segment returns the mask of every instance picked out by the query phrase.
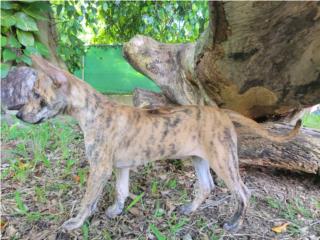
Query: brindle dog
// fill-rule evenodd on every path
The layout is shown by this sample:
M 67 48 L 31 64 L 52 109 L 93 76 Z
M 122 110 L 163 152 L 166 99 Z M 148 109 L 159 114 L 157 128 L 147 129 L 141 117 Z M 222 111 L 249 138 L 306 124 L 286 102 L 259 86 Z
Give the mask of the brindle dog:
M 195 199 L 190 203 L 181 207 L 183 213 L 188 214 L 196 210 L 199 206 L 208 196 L 215 186 L 209 171 L 210 166 L 225 183 L 232 193 L 236 195 L 238 202 L 238 207 L 231 220 L 224 224 L 224 228 L 229 231 L 234 231 L 241 225 L 248 203 L 250 192 L 240 178 L 237 148 L 237 136 L 232 121 L 248 126 L 256 133 L 277 142 L 289 140 L 298 133 L 300 122 L 296 125 L 295 129 L 285 136 L 273 136 L 254 121 L 229 110 L 223 110 L 216 107 L 200 106 L 183 106 L 171 108 L 149 109 L 144 109 L 120 105 L 109 101 L 107 97 L 99 93 L 87 84 L 65 71 L 59 69 L 40 57 L 33 56 L 32 60 L 38 72 L 38 78 L 33 88 L 33 94 L 17 114 L 18 119 L 31 123 L 39 123 L 60 114 L 68 114 L 75 118 L 79 123 L 84 135 L 86 155 L 90 164 L 90 173 L 87 183 L 86 191 L 77 216 L 66 221 L 63 225 L 64 229 L 71 230 L 80 227 L 96 208 L 98 200 L 106 182 L 111 176 L 113 168 L 117 168 L 116 181 L 116 199 L 113 205 L 108 208 L 106 214 L 110 217 L 114 217 L 122 212 L 124 204 L 129 192 L 129 169 L 149 162 L 161 159 L 183 159 L 191 155 L 197 178 L 197 186 Z

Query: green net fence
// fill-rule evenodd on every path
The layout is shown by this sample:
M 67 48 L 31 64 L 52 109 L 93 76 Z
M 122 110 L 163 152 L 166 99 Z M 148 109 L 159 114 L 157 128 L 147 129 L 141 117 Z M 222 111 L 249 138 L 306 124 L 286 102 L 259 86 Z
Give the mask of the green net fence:
M 90 46 L 87 51 L 84 57 L 84 68 L 74 73 L 75 75 L 87 82 L 100 92 L 108 94 L 131 94 L 135 88 L 141 88 L 157 92 L 161 91 L 156 84 L 155 84 L 149 79 L 132 68 L 128 62 L 122 57 L 122 46 Z

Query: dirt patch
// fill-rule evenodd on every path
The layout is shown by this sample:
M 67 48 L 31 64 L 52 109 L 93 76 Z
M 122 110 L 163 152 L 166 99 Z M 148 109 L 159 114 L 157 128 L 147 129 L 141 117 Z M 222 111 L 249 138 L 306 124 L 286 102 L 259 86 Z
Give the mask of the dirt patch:
M 113 201 L 114 177 L 108 183 L 96 213 L 87 222 L 85 226 L 80 229 L 67 233 L 60 229 L 60 225 L 71 216 L 76 214 L 79 203 L 84 193 L 88 167 L 84 155 L 84 147 L 82 138 L 80 134 L 67 145 L 71 153 L 66 159 L 60 146 L 46 151 L 45 155 L 50 164 L 43 161 L 34 164 L 26 178 L 19 178 L 20 172 L 11 166 L 14 159 L 19 162 L 15 166 L 23 168 L 28 168 L 25 158 L 33 158 L 27 150 L 34 147 L 32 143 L 24 144 L 26 151 L 26 157 L 15 149 L 22 148 L 21 143 L 14 139 L 3 139 L 2 149 L 5 149 L 1 166 L 2 178 L 1 227 L 2 239 L 183 239 L 187 240 L 192 239 L 319 239 L 320 233 L 320 188 L 319 179 L 313 175 L 300 174 L 264 168 L 241 168 L 241 174 L 247 186 L 251 189 L 253 194 L 243 227 L 235 235 L 224 232 L 220 225 L 231 216 L 235 208 L 235 203 L 228 190 L 220 180 L 216 179 L 217 186 L 209 198 L 196 213 L 189 216 L 181 215 L 178 210 L 179 206 L 191 200 L 193 196 L 193 186 L 195 182 L 195 176 L 191 164 L 183 164 L 179 161 L 160 161 L 140 167 L 135 171 L 131 172 L 130 190 L 132 194 L 126 203 L 126 212 L 112 220 L 107 218 L 104 212 Z M 285 223 L 289 224 L 283 232 L 278 234 L 272 231 L 273 227 L 278 226 Z M 74 131 L 79 132 L 78 126 L 72 125 Z M 136 197 L 142 197 L 135 204 Z M 53 139 L 51 144 L 57 141 Z

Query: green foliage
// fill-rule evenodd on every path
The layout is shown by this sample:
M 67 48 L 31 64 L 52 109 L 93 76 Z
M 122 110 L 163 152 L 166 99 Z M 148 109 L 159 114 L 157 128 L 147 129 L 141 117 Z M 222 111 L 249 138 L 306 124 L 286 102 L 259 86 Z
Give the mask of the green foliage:
M 107 44 L 122 43 L 127 41 L 135 35 L 140 34 L 147 35 L 152 37 L 159 41 L 173 43 L 191 41 L 195 41 L 204 29 L 208 19 L 207 2 L 185 1 L 141 1 L 137 2 L 117 1 L 115 2 L 99 2 L 96 6 L 96 24 L 88 24 L 87 27 L 91 29 L 94 35 L 91 43 L 100 44 L 102 43 Z
M 0 69 L 1 73 L 1 78 L 5 77 L 8 73 L 10 68 L 10 65 L 2 63 L 1 64 L 1 71 Z
M 11 36 L 13 35 L 9 36 L 8 41 L 8 46 L 12 48 L 20 48 L 21 46 L 21 45 L 17 39 L 13 36 Z
M 50 11 L 50 6 L 49 2 L 27 1 L 1 1 L 1 48 L 2 52 L 1 59 L 1 78 L 6 77 L 11 65 L 15 65 L 21 63 L 31 65 L 32 61 L 29 57 L 31 53 L 36 53 L 44 56 L 48 56 L 48 49 L 37 41 L 39 30 L 37 24 L 37 19 L 46 20 L 44 13 Z M 34 51 L 30 51 L 31 47 Z
M 1 35 L 1 47 L 5 46 L 7 43 L 7 38 Z
M 6 49 L 8 48 L 4 49 L 2 54 L 3 60 L 4 62 L 9 61 L 16 59 L 16 56 L 14 52 L 10 49 Z
M 9 27 L 13 26 L 16 22 L 16 18 L 13 14 L 12 16 L 12 11 L 6 10 L 2 10 L 1 8 L 1 26 L 4 27 Z
M 207 3 L 202 1 L 107 1 L 70 1 L 60 1 L 56 0 L 51 2 L 57 25 L 58 33 L 58 53 L 67 64 L 70 70 L 73 71 L 81 67 L 81 57 L 84 53 L 85 49 L 85 44 L 121 44 L 127 41 L 135 35 L 140 34 L 150 36 L 159 41 L 171 43 L 193 41 L 195 41 L 203 31 L 208 21 L 208 14 Z
M 320 115 L 319 115 L 312 113 L 307 113 L 309 114 L 305 114 L 302 120 L 303 122 L 303 126 L 310 128 L 320 129 Z
M 59 55 L 62 59 L 67 65 L 70 71 L 73 72 L 77 69 L 79 69 L 82 67 L 81 58 L 84 54 L 85 50 L 85 43 L 80 36 L 84 32 L 83 27 L 84 16 L 85 6 L 89 9 L 93 3 L 90 1 L 86 2 L 82 1 L 52 1 L 52 7 L 56 19 L 58 36 L 58 46 L 57 51 Z
M 37 25 L 37 20 L 52 21 L 46 18 L 48 12 L 52 9 L 58 33 L 57 40 L 57 53 L 67 65 L 70 71 L 73 72 L 82 66 L 81 59 L 85 51 L 85 44 L 121 44 L 127 41 L 135 35 L 140 34 L 151 36 L 159 41 L 172 43 L 177 42 L 195 41 L 203 30 L 208 21 L 207 3 L 200 1 L 167 1 L 130 1 L 77 1 L 69 0 L 65 1 L 55 0 L 50 2 L 46 1 L 1 1 L 1 48 L 8 49 L 5 53 L 9 55 L 2 56 L 2 62 L 10 65 L 14 65 L 22 62 L 30 65 L 31 61 L 29 57 L 33 52 L 47 57 L 49 53 L 47 48 L 39 43 L 38 36 L 41 32 Z M 3 77 L 6 75 L 6 71 L 4 71 Z
M 23 45 L 27 47 L 28 46 L 33 46 L 34 44 L 34 37 L 32 33 L 19 30 L 18 28 L 17 31 L 16 31 L 19 42 Z
M 14 16 L 16 20 L 15 26 L 20 29 L 24 31 L 38 31 L 38 28 L 35 20 L 34 19 L 23 12 L 18 12 L 14 14 Z

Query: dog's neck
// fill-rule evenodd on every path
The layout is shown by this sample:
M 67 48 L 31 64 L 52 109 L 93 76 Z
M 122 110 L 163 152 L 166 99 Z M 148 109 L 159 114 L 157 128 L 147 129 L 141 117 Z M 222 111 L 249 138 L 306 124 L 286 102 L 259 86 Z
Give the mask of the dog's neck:
M 66 113 L 74 118 L 78 121 L 81 128 L 84 131 L 91 128 L 95 121 L 98 115 L 102 114 L 104 111 L 104 114 L 112 114 L 112 110 L 116 104 L 108 99 L 107 97 L 98 92 L 86 83 L 80 80 L 76 79 L 72 79 L 70 85 L 70 94 L 67 98 L 67 109 Z

